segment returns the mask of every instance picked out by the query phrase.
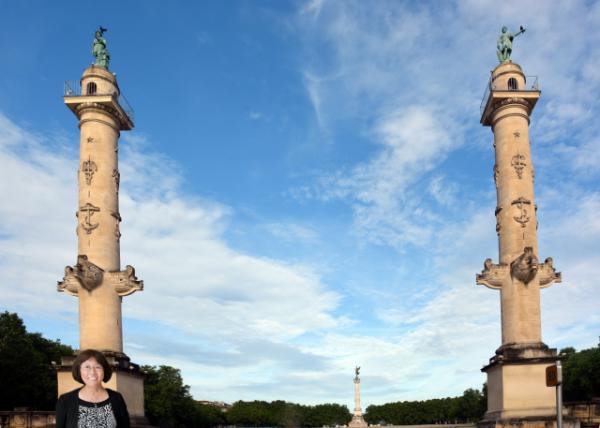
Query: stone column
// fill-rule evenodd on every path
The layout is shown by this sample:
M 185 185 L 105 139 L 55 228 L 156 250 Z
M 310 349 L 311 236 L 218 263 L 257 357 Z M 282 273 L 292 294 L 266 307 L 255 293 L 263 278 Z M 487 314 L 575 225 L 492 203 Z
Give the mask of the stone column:
M 142 283 L 136 279 L 130 266 L 124 273 L 120 271 L 120 216 L 118 198 L 120 174 L 118 168 L 118 142 L 120 131 L 132 129 L 133 123 L 119 102 L 120 91 L 114 75 L 102 67 L 92 66 L 83 72 L 81 83 L 81 94 L 77 96 L 66 96 L 65 101 L 79 119 L 80 137 L 80 167 L 78 172 L 79 192 L 79 205 L 77 213 L 78 263 L 74 268 L 68 267 L 64 281 L 59 285 L 59 291 L 65 291 L 79 298 L 80 329 L 80 349 L 91 348 L 118 354 L 123 354 L 121 315 L 121 300 L 123 296 L 141 289 Z
M 481 124 L 492 128 L 494 137 L 495 161 L 493 171 L 497 194 L 497 205 L 495 210 L 499 247 L 499 264 L 494 264 L 490 258 L 485 261 L 482 273 L 477 275 L 477 283 L 500 291 L 501 309 L 502 344 L 490 361 L 482 370 L 488 374 L 488 409 L 485 419 L 480 424 L 484 426 L 505 426 L 517 420 L 526 426 L 537 426 L 551 422 L 555 409 L 554 390 L 545 386 L 545 368 L 556 361 L 556 351 L 543 343 L 541 336 L 540 289 L 561 281 L 560 273 L 555 272 L 551 257 L 541 264 L 538 260 L 537 225 L 537 209 L 534 196 L 534 174 L 529 137 L 530 116 L 540 96 L 540 91 L 532 82 L 528 82 L 520 66 L 508 60 L 502 63 L 493 70 L 482 110 Z
M 351 422 L 349 423 L 349 427 L 354 428 L 362 428 L 367 427 L 367 423 L 362 416 L 361 404 L 360 391 L 360 379 L 358 375 L 358 370 L 361 368 L 357 368 L 356 375 L 354 379 L 354 402 L 355 404 L 354 409 L 354 413 Z
M 354 414 L 355 416 L 360 417 L 362 416 L 360 398 L 360 380 L 357 376 L 354 381 L 354 403 L 355 401 Z
M 80 158 L 78 175 L 79 201 L 76 215 L 77 219 L 78 253 L 76 265 L 65 267 L 65 275 L 58 285 L 58 291 L 78 297 L 79 303 L 80 349 L 94 349 L 102 351 L 113 366 L 115 371 L 107 386 L 123 394 L 133 420 L 144 421 L 143 378 L 138 368 L 123 351 L 121 303 L 123 297 L 143 289 L 143 282 L 137 279 L 134 268 L 130 265 L 121 271 L 120 254 L 120 232 L 119 193 L 120 175 L 118 165 L 118 143 L 120 131 L 133 129 L 132 112 L 121 96 L 115 75 L 104 67 L 93 65 L 85 70 L 79 84 L 66 85 L 64 101 L 79 120 L 80 136 Z M 58 370 L 58 390 L 60 394 L 80 386 L 74 382 L 69 372 L 74 358 L 64 358 Z

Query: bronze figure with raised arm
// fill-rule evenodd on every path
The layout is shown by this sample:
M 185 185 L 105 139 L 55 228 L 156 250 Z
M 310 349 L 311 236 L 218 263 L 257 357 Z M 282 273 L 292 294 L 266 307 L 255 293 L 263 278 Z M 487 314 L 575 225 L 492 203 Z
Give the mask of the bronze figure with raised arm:
M 497 48 L 497 53 L 498 59 L 501 63 L 509 60 L 512 52 L 512 43 L 515 38 L 527 30 L 522 26 L 520 26 L 520 30 L 516 33 L 511 33 L 506 26 L 502 26 L 501 34 L 498 39 Z

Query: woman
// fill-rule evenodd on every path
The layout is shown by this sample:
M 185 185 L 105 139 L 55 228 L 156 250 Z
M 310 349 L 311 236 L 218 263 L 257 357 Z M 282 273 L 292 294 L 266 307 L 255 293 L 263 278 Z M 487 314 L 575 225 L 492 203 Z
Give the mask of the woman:
M 101 382 L 108 382 L 112 374 L 112 370 L 105 357 L 101 352 L 92 349 L 81 351 L 73 363 L 72 370 L 73 378 L 84 386 L 60 396 L 56 406 L 56 428 L 130 428 L 129 416 L 124 399 L 119 393 L 103 387 Z

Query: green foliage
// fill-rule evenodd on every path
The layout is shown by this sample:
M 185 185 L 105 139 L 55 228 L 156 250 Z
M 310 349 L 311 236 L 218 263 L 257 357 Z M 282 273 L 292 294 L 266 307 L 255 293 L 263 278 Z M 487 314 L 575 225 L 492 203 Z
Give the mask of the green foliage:
M 483 392 L 473 389 L 467 389 L 461 397 L 446 398 L 421 401 L 407 401 L 368 406 L 364 416 L 365 420 L 371 424 L 383 424 L 406 425 L 463 422 L 473 422 L 482 419 L 487 407 L 486 388 L 484 384 Z
M 337 404 L 322 404 L 314 406 L 306 406 L 306 411 L 303 426 L 316 427 L 321 427 L 327 425 L 343 425 L 348 423 L 351 419 L 350 413 L 347 407 Z
M 595 397 L 600 397 L 600 346 L 576 352 L 573 348 L 566 348 L 561 350 L 560 354 L 563 358 L 563 397 L 565 401 L 580 401 L 589 400 Z
M 55 405 L 57 390 L 56 373 L 52 368 L 52 361 L 59 362 L 61 356 L 72 355 L 75 351 L 70 347 L 62 344 L 58 341 L 54 341 L 43 338 L 39 333 L 28 333 L 21 318 L 16 313 L 2 312 L 0 316 L 0 379 L 2 379 L 2 386 L 0 390 L 0 410 L 12 410 L 16 407 L 28 407 L 38 410 L 53 410 Z
M 326 425 L 336 425 L 347 424 L 351 419 L 351 415 L 347 407 L 336 404 L 324 404 L 313 406 L 307 406 L 279 401 L 274 401 L 270 403 L 263 401 L 255 401 L 251 402 L 237 401 L 226 414 L 228 423 L 232 425 L 243 426 L 258 426 L 307 427 L 320 427 Z
M 151 423 L 162 428 L 175 428 L 179 427 L 200 428 L 221 425 L 225 422 L 224 416 L 219 409 L 197 403 L 189 393 L 189 386 L 183 384 L 183 380 L 179 369 L 163 365 L 158 368 L 154 366 L 143 366 L 141 370 L 146 373 L 144 392 L 145 408 L 146 415 Z

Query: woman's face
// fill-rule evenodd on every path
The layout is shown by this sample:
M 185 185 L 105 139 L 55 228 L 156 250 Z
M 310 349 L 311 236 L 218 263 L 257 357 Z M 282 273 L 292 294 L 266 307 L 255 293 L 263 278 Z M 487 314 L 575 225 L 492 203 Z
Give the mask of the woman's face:
M 86 386 L 93 386 L 95 387 L 101 385 L 102 381 L 104 377 L 104 370 L 101 364 L 98 363 L 95 358 L 92 357 L 82 363 L 80 367 L 80 374 L 83 381 Z

